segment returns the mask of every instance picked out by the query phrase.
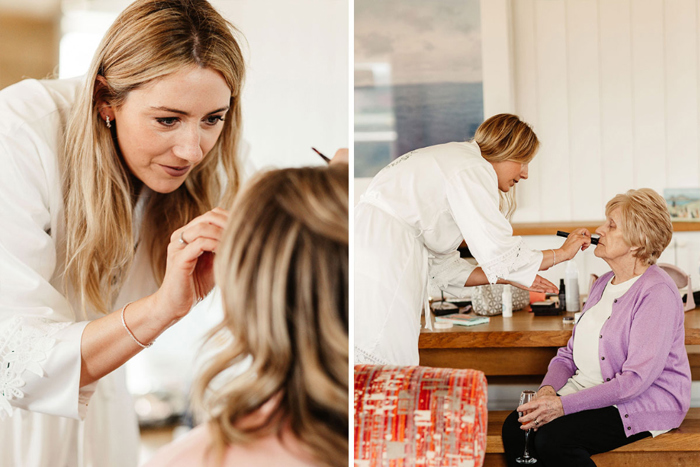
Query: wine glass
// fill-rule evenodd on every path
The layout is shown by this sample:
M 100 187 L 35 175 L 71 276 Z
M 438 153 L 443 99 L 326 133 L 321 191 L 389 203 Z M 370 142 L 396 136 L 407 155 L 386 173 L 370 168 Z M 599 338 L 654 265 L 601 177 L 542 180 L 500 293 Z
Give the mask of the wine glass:
M 529 436 L 533 429 L 529 429 L 525 435 L 525 444 L 523 456 L 517 458 L 516 462 L 520 464 L 534 464 L 538 460 L 530 456 L 528 446 Z M 536 397 L 536 392 L 531 390 L 523 390 L 520 396 L 519 405 L 522 405 L 531 401 Z M 519 416 L 522 417 L 523 413 L 519 411 Z

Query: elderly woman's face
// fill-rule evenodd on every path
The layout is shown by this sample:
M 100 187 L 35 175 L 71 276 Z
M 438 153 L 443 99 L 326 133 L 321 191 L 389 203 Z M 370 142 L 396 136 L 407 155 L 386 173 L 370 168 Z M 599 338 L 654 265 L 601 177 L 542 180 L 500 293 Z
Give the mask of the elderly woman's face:
M 599 241 L 594 253 L 597 256 L 607 261 L 621 258 L 632 253 L 632 248 L 627 244 L 623 238 L 623 233 L 620 216 L 620 210 L 619 208 L 612 211 L 606 220 L 605 224 L 597 228 L 595 232 L 600 235 Z
M 162 193 L 172 192 L 180 186 L 194 167 L 200 163 L 215 144 L 223 128 L 223 121 L 229 107 L 231 92 L 222 75 L 216 71 L 206 68 L 193 67 L 166 76 L 131 92 L 122 106 L 112 110 L 119 147 L 127 166 L 133 175 L 154 191 Z

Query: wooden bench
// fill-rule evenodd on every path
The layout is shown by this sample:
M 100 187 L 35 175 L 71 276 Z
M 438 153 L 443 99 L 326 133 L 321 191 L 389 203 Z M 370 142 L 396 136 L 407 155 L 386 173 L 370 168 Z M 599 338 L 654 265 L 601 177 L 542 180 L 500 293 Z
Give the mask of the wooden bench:
M 654 438 L 646 438 L 609 452 L 595 455 L 592 458 L 598 467 L 609 467 L 664 466 L 695 467 L 700 466 L 700 408 L 691 408 L 682 425 L 677 429 Z M 501 434 L 501 428 L 505 419 L 510 412 L 506 411 L 489 411 L 486 453 L 484 467 L 506 467 Z

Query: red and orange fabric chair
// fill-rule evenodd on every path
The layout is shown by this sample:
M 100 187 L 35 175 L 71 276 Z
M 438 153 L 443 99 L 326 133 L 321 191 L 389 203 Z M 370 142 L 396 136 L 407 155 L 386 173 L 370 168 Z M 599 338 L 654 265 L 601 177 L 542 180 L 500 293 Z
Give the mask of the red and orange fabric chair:
M 425 467 L 479 467 L 483 465 L 486 445 L 487 423 L 487 382 L 483 373 L 475 370 L 365 365 L 357 365 L 355 369 L 354 402 L 355 467 L 387 466 L 392 467 L 420 466 Z

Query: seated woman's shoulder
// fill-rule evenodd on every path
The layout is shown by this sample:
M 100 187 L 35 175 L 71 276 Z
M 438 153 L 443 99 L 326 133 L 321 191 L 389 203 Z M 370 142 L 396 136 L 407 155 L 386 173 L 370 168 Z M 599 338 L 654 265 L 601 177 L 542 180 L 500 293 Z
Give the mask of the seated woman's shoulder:
M 290 440 L 286 437 L 280 438 L 274 435 L 266 436 L 256 440 L 247 445 L 229 445 L 226 449 L 222 463 L 217 462 L 212 450 L 213 438 L 208 423 L 203 423 L 176 441 L 160 449 L 144 467 L 182 467 L 199 466 L 206 467 L 211 466 L 224 467 L 243 466 L 270 467 L 283 465 L 287 467 L 313 467 L 317 465 L 307 456 L 303 452 L 298 442 Z

